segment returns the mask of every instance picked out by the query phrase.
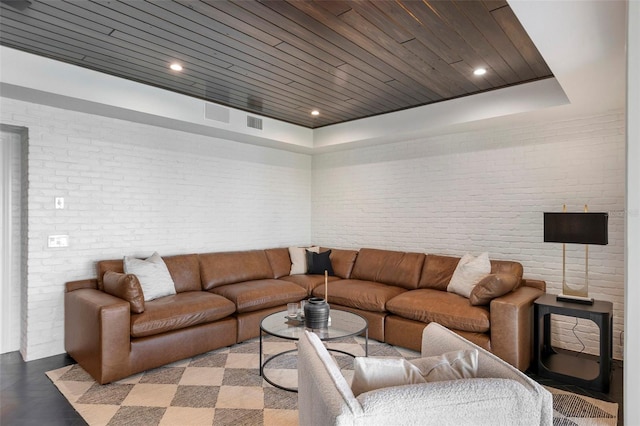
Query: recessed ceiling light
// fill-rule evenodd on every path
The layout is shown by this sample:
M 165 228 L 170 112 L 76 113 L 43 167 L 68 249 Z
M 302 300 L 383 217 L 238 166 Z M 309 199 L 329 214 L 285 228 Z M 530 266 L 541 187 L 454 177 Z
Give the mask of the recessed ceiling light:
M 317 110 L 313 110 L 312 112 L 311 110 L 311 115 L 316 116 L 317 116 L 321 113 Z
M 180 71 L 184 68 L 178 63 L 172 63 L 169 68 L 175 71 Z
M 487 70 L 484 68 L 478 68 L 473 71 L 473 73 L 474 75 L 479 76 L 486 74 Z

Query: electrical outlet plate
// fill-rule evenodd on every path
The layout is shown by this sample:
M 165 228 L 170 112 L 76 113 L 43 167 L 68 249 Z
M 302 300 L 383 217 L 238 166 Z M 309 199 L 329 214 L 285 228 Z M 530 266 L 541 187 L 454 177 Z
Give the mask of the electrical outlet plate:
M 69 236 L 67 235 L 51 235 L 49 236 L 48 237 L 48 247 L 51 248 L 57 248 L 68 247 L 69 243 Z
M 54 203 L 55 207 L 55 209 L 64 209 L 64 197 L 55 197 Z

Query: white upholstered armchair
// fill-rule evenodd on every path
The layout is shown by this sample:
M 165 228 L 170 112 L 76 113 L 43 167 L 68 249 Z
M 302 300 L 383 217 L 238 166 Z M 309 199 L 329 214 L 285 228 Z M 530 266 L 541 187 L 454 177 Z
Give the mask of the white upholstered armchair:
M 478 349 L 478 370 L 475 378 L 388 387 L 363 393 L 355 397 L 349 385 L 320 340 L 314 334 L 306 332 L 299 342 L 298 372 L 299 384 L 298 404 L 300 426 L 333 425 L 439 425 L 552 425 L 552 396 L 546 389 L 502 360 L 438 324 L 431 323 L 423 331 L 422 356 L 427 357 L 439 355 L 448 352 L 474 348 Z

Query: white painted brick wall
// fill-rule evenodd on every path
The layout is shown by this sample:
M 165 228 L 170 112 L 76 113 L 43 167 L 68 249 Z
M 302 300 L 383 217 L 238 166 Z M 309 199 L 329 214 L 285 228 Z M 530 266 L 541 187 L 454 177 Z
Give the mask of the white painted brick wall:
M 95 261 L 131 255 L 148 256 L 157 250 L 163 255 L 273 247 L 310 243 L 311 156 L 243 144 L 2 98 L 0 123 L 29 128 L 28 158 L 28 282 L 26 316 L 26 346 L 22 353 L 27 361 L 63 352 L 64 326 L 63 294 L 65 281 L 95 277 Z M 65 249 L 47 249 L 47 235 L 69 234 L 70 246 Z M 54 210 L 54 197 L 65 197 L 65 210 Z
M 622 358 L 621 336 L 624 313 L 624 247 L 625 157 L 624 112 L 616 111 L 608 114 L 555 122 L 535 123 L 521 127 L 455 134 L 419 140 L 317 155 L 313 156 L 311 237 L 315 244 L 349 248 L 372 247 L 454 255 L 487 251 L 492 258 L 521 261 L 526 277 L 545 279 L 548 293 L 560 293 L 562 279 L 562 244 L 543 243 L 543 211 L 560 211 L 565 203 L 570 211 L 582 211 L 584 204 L 588 204 L 590 211 L 609 211 L 609 246 L 589 246 L 590 296 L 614 303 L 614 357 Z M 567 245 L 567 279 L 580 283 L 584 274 L 584 246 Z M 582 346 L 571 331 L 575 323 L 574 319 L 565 322 L 553 321 L 554 342 L 557 346 L 580 350 Z M 592 336 L 597 327 L 592 322 L 580 320 L 576 332 L 590 353 L 598 353 L 598 347 Z

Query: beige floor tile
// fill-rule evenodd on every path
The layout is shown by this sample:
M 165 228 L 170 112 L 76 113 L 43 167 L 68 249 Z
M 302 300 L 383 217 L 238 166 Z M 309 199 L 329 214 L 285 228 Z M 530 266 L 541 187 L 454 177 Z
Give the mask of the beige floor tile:
M 110 420 L 116 413 L 121 406 L 114 405 L 86 404 L 79 404 L 74 407 L 87 423 L 93 426 L 102 426 L 107 425 Z
M 213 368 L 191 367 L 187 367 L 184 372 L 179 383 L 181 385 L 190 385 L 213 386 L 221 386 L 224 375 L 224 368 Z
M 270 380 L 275 383 L 281 386 L 286 387 L 290 387 L 297 388 L 298 384 L 298 373 L 297 369 L 268 369 L 264 372 Z
M 263 352 L 266 354 L 272 354 L 279 353 L 293 349 L 297 349 L 297 345 L 292 341 L 283 341 L 281 342 L 265 342 L 263 345 Z
M 227 356 L 226 368 L 259 368 L 259 354 L 231 353 Z
M 335 349 L 340 350 L 346 352 L 355 356 L 365 356 L 365 351 L 364 347 L 360 346 L 359 344 L 339 343 L 334 343 L 328 342 L 327 347 L 331 349 Z
M 297 410 L 282 410 L 264 409 L 264 426 L 297 426 L 299 423 Z
M 262 387 L 230 386 L 221 386 L 219 393 L 216 408 L 230 408 L 253 409 L 264 409 L 264 393 Z
M 91 382 L 63 381 L 59 381 L 57 384 L 60 391 L 71 403 L 74 403 L 95 383 Z
M 209 426 L 212 425 L 214 416 L 215 409 L 211 408 L 199 408 L 177 407 L 168 407 L 160 423 L 160 426 L 173 426 L 177 425 L 186 426 L 196 426 L 205 425 Z
M 135 406 L 144 406 L 165 407 L 169 406 L 177 390 L 178 385 L 170 384 L 137 384 L 131 391 L 123 401 L 122 405 Z

